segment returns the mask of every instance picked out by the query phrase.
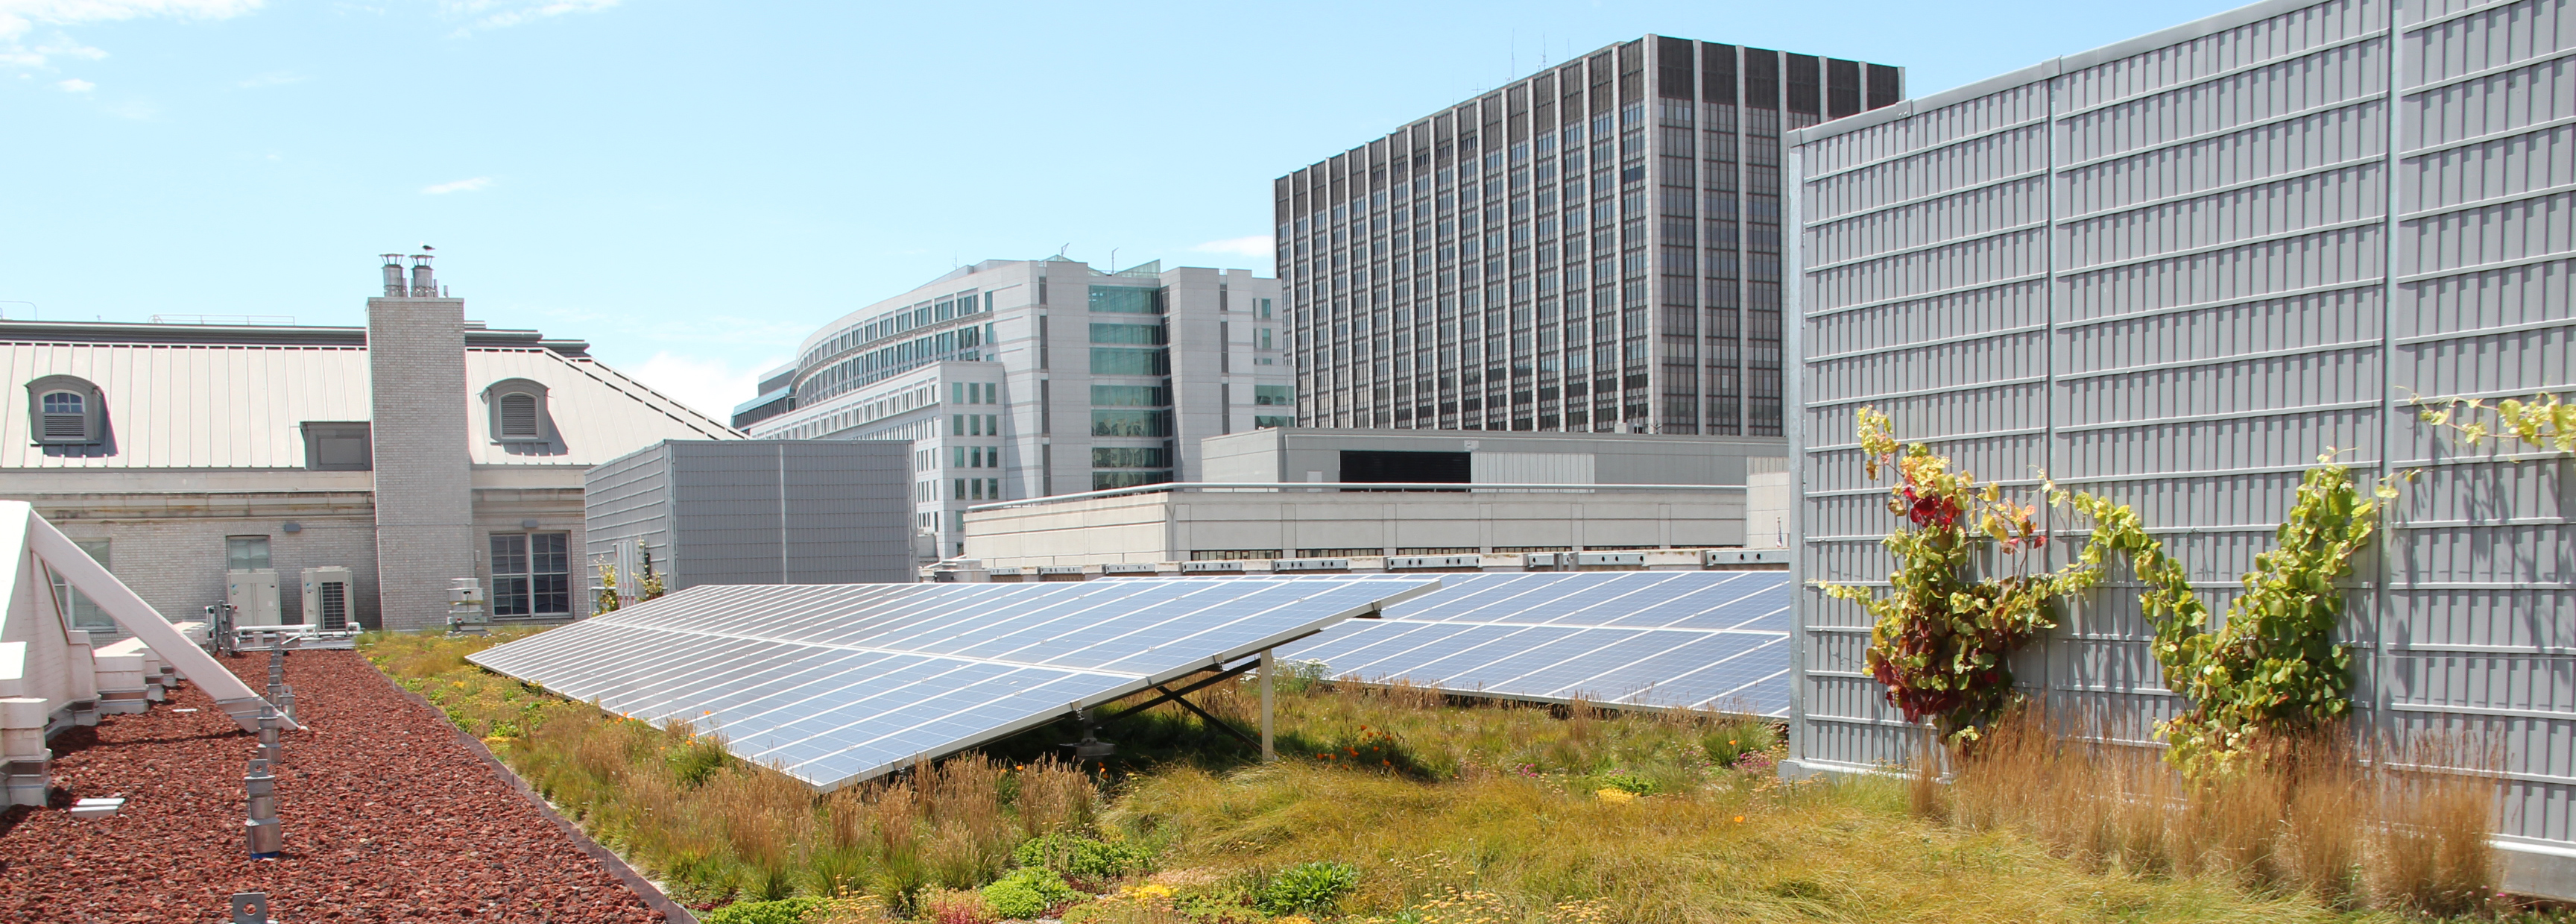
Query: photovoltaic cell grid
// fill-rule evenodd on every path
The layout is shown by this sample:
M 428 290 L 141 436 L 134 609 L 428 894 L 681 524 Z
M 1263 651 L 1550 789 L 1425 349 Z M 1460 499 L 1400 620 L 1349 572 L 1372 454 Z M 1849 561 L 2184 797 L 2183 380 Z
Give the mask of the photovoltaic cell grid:
M 677 720 L 723 736 L 729 751 L 828 790 L 882 775 L 921 757 L 943 757 L 1200 670 L 1311 634 L 1324 626 L 1439 586 L 1429 578 L 1357 576 L 1337 578 L 1000 584 L 741 585 L 697 587 L 479 652 L 472 662 L 574 699 L 665 727 Z
M 1322 661 L 1330 677 L 1367 682 L 1401 680 L 1448 691 L 1544 701 L 1591 701 L 1785 715 L 1789 705 L 1790 602 L 1787 573 L 1694 571 L 1443 575 L 1443 589 L 1385 608 L 1383 618 L 1344 622 L 1313 638 L 1279 650 L 1279 656 Z

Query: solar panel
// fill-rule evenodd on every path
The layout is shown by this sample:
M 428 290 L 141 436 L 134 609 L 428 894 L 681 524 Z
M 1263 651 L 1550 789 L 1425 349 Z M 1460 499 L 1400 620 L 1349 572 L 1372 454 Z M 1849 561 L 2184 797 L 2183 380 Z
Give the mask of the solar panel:
M 1066 583 L 700 586 L 485 650 L 469 657 L 481 666 L 664 728 L 677 721 L 722 736 L 729 751 L 827 790 L 879 776 L 918 759 L 956 753 L 1171 680 L 1241 659 L 1439 586 L 1428 577 L 1348 576 Z
M 1284 657 L 1322 661 L 1329 677 L 1366 682 L 1405 681 L 1446 691 L 1549 702 L 1588 701 L 1785 715 L 1789 704 L 1790 596 L 1786 572 L 1685 571 L 1444 575 L 1443 588 L 1383 609 L 1383 618 L 1348 621 L 1278 652 Z

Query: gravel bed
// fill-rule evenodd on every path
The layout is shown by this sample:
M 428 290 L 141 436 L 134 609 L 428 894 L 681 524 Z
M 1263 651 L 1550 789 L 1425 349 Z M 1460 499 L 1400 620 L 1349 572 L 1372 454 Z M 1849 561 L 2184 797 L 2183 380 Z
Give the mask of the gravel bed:
M 306 651 L 287 657 L 287 672 L 308 730 L 285 734 L 285 760 L 277 784 L 286 851 L 278 860 L 250 861 L 241 831 L 246 808 L 241 778 L 256 738 L 240 731 L 192 684 L 146 714 L 104 717 L 96 729 L 74 729 L 54 739 L 55 808 L 10 810 L 0 823 L 0 921 L 210 923 L 228 920 L 230 895 L 266 890 L 281 924 L 315 921 L 638 922 L 664 920 L 470 750 L 438 714 L 407 698 L 354 651 Z M 110 819 L 73 819 L 63 809 L 72 799 L 115 795 L 128 798 L 122 813 Z M 257 689 L 266 683 L 266 654 L 250 654 L 226 662 Z

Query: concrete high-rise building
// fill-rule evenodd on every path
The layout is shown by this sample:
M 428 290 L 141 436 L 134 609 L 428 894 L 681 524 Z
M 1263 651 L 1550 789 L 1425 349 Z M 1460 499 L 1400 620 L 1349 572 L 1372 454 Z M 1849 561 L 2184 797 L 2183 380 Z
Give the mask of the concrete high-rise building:
M 1160 268 L 1159 261 L 1107 274 L 1077 260 L 983 261 L 837 319 L 801 343 L 796 361 L 765 376 L 761 395 L 737 408 L 733 423 L 762 438 L 895 439 L 912 441 L 914 526 L 927 559 L 961 555 L 964 511 L 971 504 L 1199 478 L 1199 438 L 1291 423 L 1293 397 L 1283 359 L 1276 281 L 1242 270 Z
M 1549 430 L 1764 436 L 1782 435 L 1780 133 L 1898 102 L 1904 83 L 1899 68 L 1651 35 L 1603 49 L 1464 102 L 1274 181 L 1278 272 L 1292 345 L 1299 425 L 1312 427 Z

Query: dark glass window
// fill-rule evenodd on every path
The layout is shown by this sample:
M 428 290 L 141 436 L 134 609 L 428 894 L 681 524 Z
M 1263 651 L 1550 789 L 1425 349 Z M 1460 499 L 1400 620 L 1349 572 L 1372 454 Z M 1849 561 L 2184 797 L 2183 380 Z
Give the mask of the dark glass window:
M 1170 464 L 1168 453 L 1164 449 L 1156 447 L 1094 447 L 1092 451 L 1092 466 L 1096 468 L 1168 468 Z
M 1168 363 L 1166 350 L 1158 348 L 1148 349 L 1095 347 L 1090 350 L 1090 373 L 1097 375 L 1123 375 L 1156 376 L 1168 374 Z
M 1091 403 L 1095 406 L 1122 407 L 1160 407 L 1170 404 L 1164 388 L 1156 386 L 1110 385 L 1092 385 L 1091 390 Z
M 1155 410 L 1093 410 L 1092 415 L 1092 434 L 1096 436 L 1129 437 L 1160 437 L 1169 435 L 1169 418 L 1167 412 Z
M 1150 484 L 1159 484 L 1171 481 L 1171 474 L 1168 470 L 1160 471 L 1094 471 L 1093 476 L 1093 490 L 1104 490 Z
M 491 534 L 490 538 L 492 581 L 490 597 L 494 616 L 525 616 L 570 615 L 570 581 L 567 533 Z
M 1162 314 L 1162 302 L 1160 290 L 1155 288 L 1126 286 L 1090 286 L 1089 291 L 1089 309 L 1098 312 L 1145 314 Z
M 1103 344 L 1137 344 L 1160 345 L 1166 342 L 1165 330 L 1161 325 L 1147 324 L 1115 324 L 1093 323 L 1088 326 L 1090 343 Z

